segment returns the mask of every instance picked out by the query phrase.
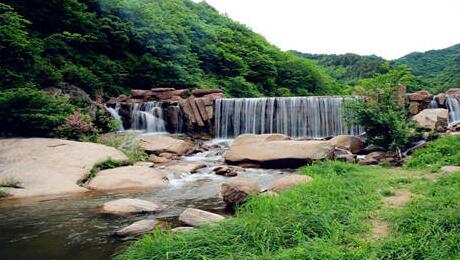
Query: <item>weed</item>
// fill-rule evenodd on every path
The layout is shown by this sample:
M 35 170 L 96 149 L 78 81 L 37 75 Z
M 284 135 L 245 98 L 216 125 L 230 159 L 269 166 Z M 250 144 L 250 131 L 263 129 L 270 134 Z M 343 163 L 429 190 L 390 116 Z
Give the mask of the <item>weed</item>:
M 103 136 L 99 140 L 101 143 L 115 148 L 125 153 L 129 160 L 129 163 L 132 164 L 136 163 L 136 162 L 145 160 L 147 157 L 147 155 L 143 149 L 140 144 L 140 140 L 135 133 L 126 133 L 122 135 Z
M 16 179 L 12 178 L 6 178 L 0 181 L 0 187 L 11 188 L 23 188 L 20 181 Z

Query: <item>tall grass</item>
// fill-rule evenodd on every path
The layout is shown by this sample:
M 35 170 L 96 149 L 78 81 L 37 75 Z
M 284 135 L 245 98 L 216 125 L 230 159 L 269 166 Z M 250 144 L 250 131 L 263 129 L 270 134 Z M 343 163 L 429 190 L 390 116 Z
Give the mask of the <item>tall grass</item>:
M 411 159 L 407 162 L 406 167 L 411 168 L 428 169 L 432 171 L 437 171 L 443 166 L 449 165 L 458 166 L 460 165 L 460 134 L 455 136 L 449 136 L 441 138 L 435 141 L 431 142 L 424 148 L 416 150 L 413 155 Z
M 122 135 L 113 135 L 101 137 L 99 141 L 103 144 L 113 147 L 123 152 L 128 157 L 130 165 L 139 161 L 143 161 L 148 157 L 141 145 L 139 137 L 134 133 L 125 133 Z
M 115 258 L 119 259 L 263 259 L 348 258 L 364 258 L 371 254 L 369 245 L 358 237 L 370 228 L 367 224 L 369 213 L 378 207 L 380 194 L 374 192 L 378 183 L 375 168 L 361 167 L 340 162 L 329 162 L 308 167 L 302 171 L 314 177 L 312 182 L 300 185 L 275 197 L 263 196 L 254 196 L 237 211 L 237 216 L 215 225 L 208 226 L 189 233 L 173 235 L 158 233 L 150 235 L 134 243 L 125 251 Z

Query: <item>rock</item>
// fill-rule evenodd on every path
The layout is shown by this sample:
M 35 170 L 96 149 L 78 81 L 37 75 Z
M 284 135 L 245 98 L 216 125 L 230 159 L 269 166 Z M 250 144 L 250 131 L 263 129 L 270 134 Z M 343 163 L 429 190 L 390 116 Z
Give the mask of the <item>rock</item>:
M 335 148 L 334 153 L 334 158 L 335 160 L 344 161 L 352 163 L 356 161 L 356 155 L 352 154 L 350 151 L 338 148 Z
M 384 159 L 388 156 L 387 155 L 385 152 L 381 151 L 375 151 L 377 152 L 372 152 L 366 155 L 363 159 L 359 160 L 359 162 L 357 163 L 364 165 L 374 165 L 378 164 Z
M 229 177 L 233 177 L 238 175 L 237 170 L 235 167 L 225 166 L 220 166 L 213 169 L 213 170 L 215 174 Z
M 436 94 L 435 99 L 439 106 L 445 106 L 445 103 L 447 96 L 445 93 L 441 93 L 437 95 Z
M 460 172 L 460 166 L 443 166 L 440 170 L 441 173 L 453 173 Z
M 222 184 L 220 190 L 220 194 L 227 206 L 228 207 L 232 208 L 245 202 L 246 198 L 250 195 L 261 193 L 262 189 L 256 182 L 248 180 L 237 180 L 235 181 L 227 182 Z
M 220 93 L 224 94 L 224 91 L 219 89 L 195 89 L 193 90 L 192 91 L 192 95 L 194 95 L 196 97 L 200 97 L 211 94 Z
M 152 154 L 151 154 L 148 159 L 149 161 L 154 163 L 155 164 L 161 164 L 169 162 L 170 160 L 164 157 L 159 156 Z
M 117 98 L 117 102 L 126 102 L 128 99 L 129 98 L 125 95 L 121 95 Z
M 103 170 L 97 173 L 95 177 L 90 180 L 86 187 L 93 190 L 101 190 L 106 191 L 110 190 L 131 189 L 148 189 L 164 187 L 168 184 L 167 178 L 165 174 L 153 168 L 144 166 L 128 166 L 111 169 Z
M 270 190 L 278 193 L 286 190 L 301 183 L 305 183 L 311 181 L 312 177 L 304 175 L 292 175 L 284 177 L 283 177 L 276 181 L 272 186 Z
M 158 212 L 166 208 L 166 206 L 161 204 L 145 200 L 124 198 L 125 199 L 119 199 L 107 202 L 101 205 L 98 212 L 105 214 L 118 215 L 122 216 L 135 214 L 148 213 L 153 213 Z
M 160 153 L 159 156 L 165 158 L 169 160 L 177 160 L 181 158 L 176 154 L 167 152 L 162 152 L 164 153 Z
M 447 90 L 446 94 L 449 95 L 460 95 L 460 88 L 449 88 L 451 89 Z
M 216 214 L 201 210 L 192 208 L 188 208 L 180 214 L 179 219 L 182 222 L 187 225 L 192 226 L 194 227 L 217 222 L 225 219 L 226 218 L 217 214 Z
M 409 105 L 409 112 L 411 115 L 415 115 L 419 113 L 420 111 L 420 103 L 418 102 L 410 102 Z
M 429 91 L 422 90 L 414 93 L 408 94 L 408 97 L 409 101 L 424 101 L 428 102 L 432 100 L 433 95 L 428 92 Z
M 184 98 L 185 98 L 190 95 L 190 91 L 187 89 L 179 89 L 181 90 L 176 90 L 171 93 L 175 96 L 178 96 Z
M 141 138 L 142 144 L 146 152 L 150 154 L 160 154 L 166 152 L 175 154 L 180 156 L 185 155 L 192 151 L 194 147 L 193 143 L 188 142 L 165 135 L 152 135 L 148 136 L 144 136 Z
M 156 226 L 159 222 L 157 220 L 151 219 L 145 219 L 147 220 L 142 220 L 135 222 L 134 223 L 115 232 L 115 235 L 121 237 L 131 237 L 140 235 L 145 234 L 154 230 Z
M 365 148 L 364 142 L 358 137 L 349 135 L 339 135 L 329 140 L 328 142 L 333 145 L 337 148 L 339 148 L 347 150 L 354 154 L 358 153 Z
M 171 162 L 166 165 L 165 166 L 162 170 L 163 170 L 167 172 L 172 172 L 177 175 L 180 176 L 185 174 L 196 173 L 198 170 L 206 167 L 207 166 L 201 163 L 191 162 L 181 161 L 183 162 Z
M 434 130 L 438 130 L 447 129 L 448 115 L 448 110 L 446 109 L 438 108 L 436 109 L 427 109 L 423 110 L 418 114 L 413 117 L 413 119 L 417 122 L 419 126 L 425 129 Z
M 153 162 L 139 161 L 141 162 L 136 162 L 133 166 L 149 167 L 153 167 L 154 165 L 154 163 Z
M 249 163 L 254 164 L 258 164 L 262 167 L 272 168 L 289 167 L 293 168 L 310 163 L 313 161 L 329 159 L 333 157 L 334 146 L 326 141 L 299 141 L 287 140 L 289 137 L 283 135 L 275 134 L 256 135 L 252 134 L 245 134 L 239 136 L 232 144 L 230 148 L 224 155 L 225 161 L 231 164 L 244 164 Z
M 79 180 L 83 179 L 95 164 L 109 159 L 127 161 L 128 159 L 123 153 L 114 148 L 99 144 L 56 139 L 38 138 L 13 138 L 11 139 L 0 139 L 0 180 L 6 178 L 13 178 L 19 180 L 24 188 L 22 189 L 11 189 L 12 198 L 16 198 L 51 195 L 89 191 L 85 188 L 77 184 Z
M 145 95 L 147 95 L 149 91 L 147 90 L 132 89 L 131 92 L 131 98 L 134 98 L 143 99 Z
M 191 231 L 195 229 L 196 228 L 190 227 L 177 227 L 170 230 L 172 231 L 170 232 L 175 233 L 182 233 Z

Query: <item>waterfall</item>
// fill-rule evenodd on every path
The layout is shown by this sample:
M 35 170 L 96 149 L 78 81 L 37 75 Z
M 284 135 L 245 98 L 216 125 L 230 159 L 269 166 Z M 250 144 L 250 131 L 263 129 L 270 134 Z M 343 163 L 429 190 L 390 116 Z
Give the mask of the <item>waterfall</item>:
M 449 125 L 454 125 L 460 123 L 460 103 L 458 99 L 454 96 L 447 96 L 446 99 L 446 105 L 448 109 L 449 113 Z
M 428 103 L 428 108 L 432 109 L 433 108 L 439 108 L 438 104 L 434 96 L 433 97 L 429 104 Z
M 131 117 L 132 121 L 131 130 L 142 130 L 148 132 L 166 132 L 165 119 L 164 121 L 163 110 L 160 102 L 148 102 L 144 103 L 136 103 L 131 106 Z
M 120 129 L 119 127 L 118 131 L 123 131 L 124 129 L 121 116 L 119 114 L 120 107 L 121 107 L 119 103 L 117 103 L 115 107 L 116 108 L 109 107 L 105 105 L 104 106 L 106 110 L 110 113 L 113 119 L 119 120 L 121 124 L 120 125 Z
M 280 133 L 295 137 L 307 136 L 316 138 L 346 134 L 357 135 L 363 132 L 363 128 L 358 126 L 347 127 L 343 117 L 340 112 L 342 101 L 345 99 L 341 97 L 291 97 L 287 98 L 250 98 L 228 99 L 220 99 L 216 100 L 215 111 L 215 129 L 216 137 L 223 138 L 228 138 L 235 137 L 241 134 L 246 133 L 262 134 L 267 133 Z

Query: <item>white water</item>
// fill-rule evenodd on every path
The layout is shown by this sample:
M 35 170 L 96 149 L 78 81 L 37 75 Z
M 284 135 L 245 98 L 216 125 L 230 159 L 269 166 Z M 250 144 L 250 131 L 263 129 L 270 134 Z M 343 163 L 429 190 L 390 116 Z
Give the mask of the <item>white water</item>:
M 254 98 L 220 99 L 216 100 L 215 111 L 215 130 L 217 138 L 228 138 L 235 137 L 241 134 L 246 133 L 262 134 L 267 133 L 280 133 L 295 137 L 307 136 L 316 138 L 346 134 L 357 135 L 363 132 L 362 127 L 355 126 L 347 127 L 344 119 L 341 114 L 341 105 L 344 98 L 340 97 L 297 97 L 281 98 Z
M 161 106 L 161 103 L 157 102 L 148 102 L 144 103 L 136 103 L 131 106 L 131 120 L 132 118 L 131 130 L 141 130 L 149 133 L 162 132 L 166 132 L 165 120 L 164 119 L 163 110 Z
M 120 121 L 121 122 L 120 127 L 118 130 L 119 131 L 124 131 L 123 122 L 121 116 L 119 115 L 120 105 L 118 102 L 115 107 L 116 108 L 107 107 L 109 106 L 104 105 L 105 109 L 111 114 L 112 118 L 113 118 Z
M 432 109 L 435 108 L 439 108 L 438 104 L 434 96 L 433 97 L 428 106 L 428 108 Z
M 449 125 L 454 125 L 460 123 L 460 103 L 458 99 L 454 96 L 447 96 L 446 101 L 446 105 L 448 109 L 449 113 Z

